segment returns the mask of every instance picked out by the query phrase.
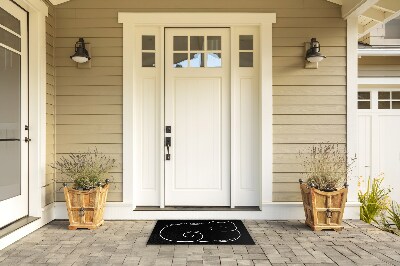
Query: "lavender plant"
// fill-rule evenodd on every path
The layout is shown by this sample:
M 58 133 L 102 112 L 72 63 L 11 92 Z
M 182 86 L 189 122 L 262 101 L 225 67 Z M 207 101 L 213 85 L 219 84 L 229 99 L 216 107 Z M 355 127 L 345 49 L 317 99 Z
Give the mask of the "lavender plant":
M 352 158 L 348 163 L 347 158 L 347 152 L 345 149 L 341 149 L 338 144 L 320 143 L 320 144 L 311 146 L 310 148 L 303 152 L 299 152 L 299 156 L 302 160 L 303 174 L 306 178 L 306 182 L 310 185 L 324 191 L 334 191 L 343 187 L 347 181 L 347 176 L 351 169 L 351 165 L 355 162 L 355 158 Z
M 116 165 L 116 160 L 110 157 L 99 152 L 97 148 L 91 150 L 90 149 L 86 152 L 80 153 L 71 153 L 67 156 L 62 156 L 52 167 L 61 173 L 66 175 L 74 184 L 74 189 L 79 189 L 88 190 L 97 186 L 105 179 L 109 172 Z

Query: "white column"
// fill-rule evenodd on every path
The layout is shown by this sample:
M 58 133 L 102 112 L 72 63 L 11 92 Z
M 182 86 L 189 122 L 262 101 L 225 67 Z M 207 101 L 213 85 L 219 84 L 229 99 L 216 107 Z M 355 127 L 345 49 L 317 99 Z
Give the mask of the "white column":
M 347 141 L 348 161 L 356 155 L 358 142 L 357 139 L 357 105 L 358 75 L 358 20 L 357 16 L 347 18 Z M 357 159 L 352 167 L 353 171 L 348 176 L 349 191 L 348 196 L 348 202 L 357 202 L 358 200 L 357 194 L 358 190 L 358 184 Z

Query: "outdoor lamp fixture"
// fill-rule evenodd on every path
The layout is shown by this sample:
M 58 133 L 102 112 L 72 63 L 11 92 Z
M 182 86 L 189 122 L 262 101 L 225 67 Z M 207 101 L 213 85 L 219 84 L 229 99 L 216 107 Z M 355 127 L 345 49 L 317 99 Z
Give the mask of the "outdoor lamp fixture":
M 322 60 L 327 57 L 323 55 L 320 52 L 320 45 L 316 38 L 312 38 L 310 43 L 305 43 L 306 53 L 305 59 L 306 61 L 305 68 L 318 68 L 318 62 L 322 61 Z
M 83 38 L 79 38 L 78 42 L 76 42 L 75 47 L 75 54 L 69 57 L 72 59 L 72 60 L 80 64 L 88 62 L 91 58 L 89 55 L 89 53 L 85 47 L 85 43 Z

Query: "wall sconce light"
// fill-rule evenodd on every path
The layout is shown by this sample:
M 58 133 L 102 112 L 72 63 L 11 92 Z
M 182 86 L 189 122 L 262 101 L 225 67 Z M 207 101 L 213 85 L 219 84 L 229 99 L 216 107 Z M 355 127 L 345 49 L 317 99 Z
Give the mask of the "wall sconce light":
M 85 46 L 85 43 L 83 38 L 79 38 L 78 42 L 76 42 L 75 47 L 75 51 L 74 55 L 70 56 L 71 59 L 79 64 L 85 63 L 89 61 L 91 58 L 89 55 L 89 53 Z
M 322 61 L 322 60 L 327 57 L 323 55 L 320 53 L 320 45 L 316 38 L 312 38 L 310 42 L 311 43 L 305 43 L 306 56 L 305 57 L 306 62 L 305 63 L 305 68 L 316 69 L 318 68 L 318 62 Z

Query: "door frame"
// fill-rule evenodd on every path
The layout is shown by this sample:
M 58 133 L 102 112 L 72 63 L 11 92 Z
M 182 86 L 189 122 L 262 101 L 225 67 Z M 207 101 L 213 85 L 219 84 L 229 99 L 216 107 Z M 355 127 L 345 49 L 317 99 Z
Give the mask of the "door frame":
M 164 66 L 165 74 L 164 95 L 164 107 L 164 125 L 173 127 L 171 133 L 164 133 L 164 137 L 172 137 L 172 143 L 170 150 L 171 156 L 170 160 L 164 162 L 164 200 L 166 206 L 232 206 L 231 197 L 233 193 L 231 183 L 231 150 L 232 114 L 231 81 L 231 33 L 231 28 L 165 28 L 164 35 L 165 51 Z M 177 124 L 180 114 L 176 109 L 181 103 L 176 99 L 179 94 L 176 87 L 180 79 L 186 79 L 213 80 L 218 77 L 220 86 L 213 87 L 213 94 L 220 88 L 218 104 L 220 115 L 209 113 L 208 123 L 203 120 L 203 124 L 197 124 L 197 132 L 202 130 L 218 132 L 214 137 L 218 136 L 219 145 L 210 145 L 209 139 L 204 139 L 201 146 L 218 147 L 219 151 L 215 161 L 219 161 L 218 165 L 219 171 L 214 177 L 220 176 L 219 188 L 193 188 L 179 189 L 175 187 L 179 170 L 183 165 L 179 163 L 183 158 L 178 151 L 178 143 L 185 140 L 178 137 L 178 128 Z M 174 50 L 174 36 L 203 36 L 203 52 L 204 58 L 203 67 L 193 67 L 179 68 L 173 67 L 173 54 L 178 52 Z M 218 67 L 207 67 L 207 55 L 210 51 L 206 44 L 207 40 L 206 36 L 220 36 L 221 44 L 220 51 L 222 58 L 222 65 Z M 195 164 L 202 165 L 204 157 L 211 158 L 208 156 L 196 157 Z M 209 128 L 206 124 L 211 124 L 218 116 L 218 127 Z M 190 125 L 191 120 L 189 116 L 185 121 L 181 121 L 180 126 Z M 188 174 L 186 177 L 193 181 L 195 176 L 199 172 L 191 172 L 192 178 Z M 198 53 L 193 51 L 188 43 L 187 52 L 192 53 Z M 200 113 L 204 112 L 203 107 L 199 107 Z M 195 179 L 202 180 L 201 176 L 196 176 Z M 180 50 L 178 53 L 188 53 Z M 202 90 L 208 86 L 201 86 Z M 216 95 L 211 99 L 218 99 Z M 189 146 L 194 143 L 188 142 Z M 200 184 L 205 186 L 206 182 Z M 209 151 L 209 155 L 214 152 Z
M 28 56 L 29 60 L 28 66 L 29 114 L 29 137 L 33 140 L 29 143 L 28 196 L 28 216 L 43 217 L 42 200 L 42 187 L 45 183 L 46 175 L 46 49 L 44 48 L 46 43 L 46 28 L 45 17 L 48 16 L 48 7 L 40 0 L 12 0 L 28 12 L 28 48 L 29 52 Z
M 19 150 L 20 154 L 20 158 L 19 160 L 20 164 L 19 168 L 20 174 L 20 194 L 12 196 L 9 198 L 5 199 L 0 202 L 1 207 L 6 214 L 6 224 L 0 224 L 0 227 L 7 226 L 7 224 L 11 224 L 19 219 L 28 215 L 28 162 L 29 164 L 28 144 L 24 142 L 24 138 L 28 136 L 28 132 L 24 131 L 24 126 L 29 124 L 29 105 L 28 101 L 29 99 L 28 95 L 29 91 L 28 82 L 28 13 L 16 4 L 10 1 L 1 1 L 2 8 L 8 13 L 20 21 L 21 29 L 19 36 L 21 43 L 20 51 L 16 50 L 6 44 L 4 48 L 20 56 L 20 93 L 19 102 L 20 122 L 18 125 L 20 132 Z M 17 207 L 18 211 L 13 212 L 13 211 L 11 211 Z
M 272 24 L 276 22 L 276 13 L 270 13 L 142 13 L 119 12 L 118 17 L 119 23 L 123 23 L 123 140 L 123 203 L 134 208 L 136 207 L 135 192 L 137 181 L 141 174 L 140 170 L 142 162 L 141 153 L 141 146 L 138 140 L 142 132 L 140 114 L 135 108 L 140 103 L 137 94 L 135 70 L 135 66 L 140 64 L 140 58 L 135 57 L 135 52 L 138 48 L 135 40 L 136 26 L 156 26 L 163 37 L 165 27 L 226 27 L 231 28 L 243 26 L 257 26 L 259 30 L 260 46 L 259 87 L 261 92 L 260 107 L 260 120 L 261 133 L 260 166 L 261 180 L 259 206 L 272 202 L 272 146 L 273 142 L 272 133 Z M 164 85 L 164 50 L 163 41 L 159 51 L 161 52 L 160 73 L 161 80 L 157 82 Z M 161 172 L 160 197 L 160 207 L 164 208 L 164 174 Z M 164 169 L 164 152 L 160 160 L 160 169 Z M 235 186 L 234 180 L 235 172 L 232 172 L 231 189 Z M 161 100 L 161 118 L 164 116 L 164 104 Z M 234 72 L 231 68 L 231 84 L 234 84 Z M 162 119 L 161 124 L 161 137 L 165 125 Z M 232 142 L 231 153 L 233 157 L 235 143 Z M 234 202 L 234 196 L 231 192 L 231 201 Z M 162 90 L 161 99 L 165 98 Z M 164 146 L 161 140 L 160 145 Z M 230 207 L 235 207 L 233 203 Z

